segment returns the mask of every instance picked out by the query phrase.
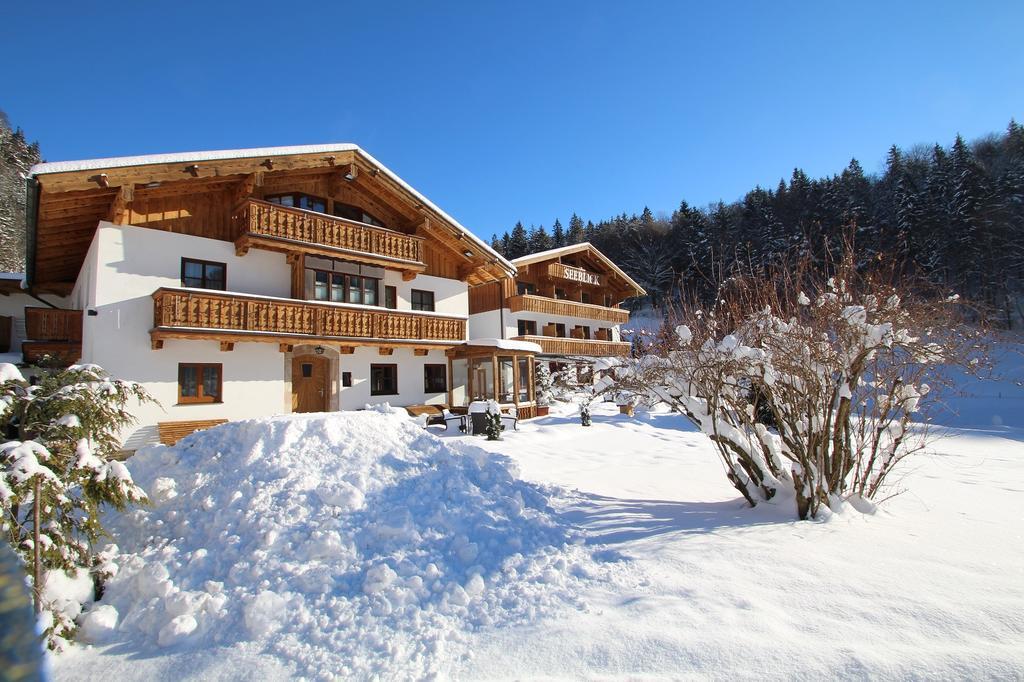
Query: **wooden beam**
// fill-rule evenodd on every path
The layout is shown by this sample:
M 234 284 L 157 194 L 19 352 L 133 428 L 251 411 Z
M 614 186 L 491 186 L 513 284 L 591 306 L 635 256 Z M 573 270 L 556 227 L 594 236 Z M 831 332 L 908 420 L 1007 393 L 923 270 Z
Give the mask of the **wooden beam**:
M 415 348 L 414 351 L 414 355 L 417 356 L 425 356 L 429 353 L 429 349 L 421 348 Z
M 162 349 L 164 345 L 164 340 L 156 338 L 151 338 L 151 350 L 158 350 Z
M 354 163 L 349 163 L 344 168 L 344 179 L 350 182 L 354 181 L 358 176 L 358 166 Z
M 339 347 L 339 353 L 342 355 L 349 355 L 354 354 L 355 350 L 355 346 L 343 346 L 345 345 Z
M 229 352 L 234 350 L 234 342 L 225 341 L 221 341 L 219 344 L 220 351 L 225 352 Z
M 114 197 L 111 203 L 107 216 L 109 222 L 120 225 L 126 223 L 125 219 L 130 210 L 130 205 L 134 198 L 134 185 L 130 183 L 120 186 L 118 192 Z
M 279 352 L 284 353 L 288 353 L 292 352 L 293 346 L 292 344 L 284 343 L 279 343 Z
M 394 351 L 394 347 L 378 347 L 378 354 L 382 356 L 388 356 L 392 355 Z
M 406 270 L 402 272 L 402 281 L 411 281 L 415 279 L 418 273 L 414 270 Z

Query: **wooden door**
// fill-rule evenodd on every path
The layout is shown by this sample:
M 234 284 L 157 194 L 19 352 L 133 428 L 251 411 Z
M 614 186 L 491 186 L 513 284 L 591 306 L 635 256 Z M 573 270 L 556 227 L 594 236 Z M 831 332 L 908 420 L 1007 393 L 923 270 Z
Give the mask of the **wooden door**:
M 328 373 L 329 363 L 328 359 L 318 356 L 303 356 L 293 358 L 292 367 L 292 412 L 322 412 L 327 411 L 329 389 L 328 384 Z

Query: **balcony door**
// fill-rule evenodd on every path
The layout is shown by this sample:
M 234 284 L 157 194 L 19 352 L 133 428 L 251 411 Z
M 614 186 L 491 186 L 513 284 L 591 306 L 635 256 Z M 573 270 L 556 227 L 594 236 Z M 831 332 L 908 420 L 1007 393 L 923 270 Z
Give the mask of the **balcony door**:
M 329 391 L 328 379 L 329 369 L 329 360 L 324 357 L 311 355 L 292 358 L 292 412 L 323 412 L 327 411 Z

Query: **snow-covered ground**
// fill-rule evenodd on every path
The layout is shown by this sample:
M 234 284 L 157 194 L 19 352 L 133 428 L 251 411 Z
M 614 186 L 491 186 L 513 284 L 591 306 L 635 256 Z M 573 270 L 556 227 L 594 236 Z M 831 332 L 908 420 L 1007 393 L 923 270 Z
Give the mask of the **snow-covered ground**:
M 113 519 L 123 569 L 103 600 L 118 610 L 117 631 L 96 630 L 104 645 L 74 649 L 54 659 L 58 679 L 270 679 L 300 676 L 414 678 L 432 675 L 462 679 L 678 677 L 747 678 L 1020 678 L 1024 669 L 1024 407 L 1021 390 L 1005 382 L 997 389 L 966 383 L 951 405 L 960 408 L 955 424 L 928 453 L 909 460 L 896 485 L 904 491 L 868 515 L 849 508 L 822 521 L 796 522 L 790 507 L 746 507 L 725 480 L 711 444 L 677 415 L 641 410 L 630 419 L 608 404 L 595 407 L 593 427 L 581 427 L 571 405 L 525 424 L 498 442 L 411 427 L 411 420 L 378 411 L 229 424 L 172 449 L 158 448 L 128 463 L 157 505 Z

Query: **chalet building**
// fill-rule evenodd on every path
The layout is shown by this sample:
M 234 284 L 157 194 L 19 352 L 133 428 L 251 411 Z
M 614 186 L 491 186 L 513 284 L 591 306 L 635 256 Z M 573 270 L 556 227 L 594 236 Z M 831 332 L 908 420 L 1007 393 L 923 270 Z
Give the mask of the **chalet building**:
M 626 317 L 614 304 L 639 288 L 593 249 L 553 254 L 549 261 L 597 278 L 595 282 L 550 277 L 547 262 L 534 261 L 513 265 L 355 144 L 338 144 L 160 155 L 40 164 L 32 168 L 29 186 L 27 286 L 33 295 L 50 297 L 25 311 L 23 356 L 30 364 L 45 355 L 101 365 L 113 375 L 141 383 L 160 403 L 137 408 L 138 426 L 125 436 L 128 450 L 156 440 L 160 423 L 172 434 L 210 423 L 279 413 L 358 409 L 372 403 L 464 405 L 478 394 L 499 396 L 529 417 L 533 396 L 533 344 L 505 341 L 514 337 L 617 351 L 615 324 Z M 531 294 L 509 296 L 513 332 L 519 317 L 539 321 L 516 335 L 493 328 L 494 343 L 470 337 L 470 292 L 485 287 L 504 292 L 504 283 L 531 283 Z M 536 301 L 550 301 L 550 316 L 532 314 Z M 564 335 L 540 331 L 550 322 L 566 325 Z M 545 352 L 569 352 L 577 349 L 544 345 Z
M 552 361 L 567 359 L 575 360 L 628 355 L 631 345 L 620 338 L 620 326 L 628 321 L 629 312 L 619 306 L 627 298 L 646 295 L 646 291 L 590 243 L 582 243 L 537 253 L 513 260 L 516 272 L 514 277 L 471 287 L 469 294 L 469 331 L 471 337 L 494 337 L 535 343 L 540 346 L 542 356 Z

